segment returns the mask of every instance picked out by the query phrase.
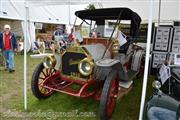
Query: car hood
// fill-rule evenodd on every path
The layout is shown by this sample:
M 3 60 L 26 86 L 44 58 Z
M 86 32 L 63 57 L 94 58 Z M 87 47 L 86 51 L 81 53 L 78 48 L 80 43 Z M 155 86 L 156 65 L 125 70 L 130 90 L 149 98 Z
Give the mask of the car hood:
M 95 62 L 96 61 L 100 59 L 102 59 L 104 53 L 106 49 L 106 47 L 102 44 L 98 43 L 98 44 L 84 45 L 81 46 L 85 48 L 86 48 L 93 58 Z M 111 58 L 111 54 L 110 54 L 109 50 L 108 50 L 105 55 L 104 58 Z

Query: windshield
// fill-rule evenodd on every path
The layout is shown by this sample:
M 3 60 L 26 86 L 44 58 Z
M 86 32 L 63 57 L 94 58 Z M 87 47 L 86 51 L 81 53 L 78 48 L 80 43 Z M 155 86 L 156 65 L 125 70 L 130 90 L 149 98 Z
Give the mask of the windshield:
M 79 30 L 79 31 L 83 38 L 108 38 L 112 37 L 113 38 L 117 38 L 117 34 L 119 30 L 120 31 L 126 36 L 128 35 L 129 37 L 129 34 L 130 28 L 129 31 L 126 29 L 121 29 L 121 27 L 124 28 L 124 24 L 129 24 L 130 26 L 130 21 L 124 21 L 124 20 L 120 23 L 121 22 L 117 23 L 117 21 L 118 20 L 105 20 L 105 22 L 98 25 L 96 21 L 84 20 L 83 20 L 81 24 L 77 26 L 75 26 L 75 31 Z M 116 25 L 117 24 L 117 27 Z

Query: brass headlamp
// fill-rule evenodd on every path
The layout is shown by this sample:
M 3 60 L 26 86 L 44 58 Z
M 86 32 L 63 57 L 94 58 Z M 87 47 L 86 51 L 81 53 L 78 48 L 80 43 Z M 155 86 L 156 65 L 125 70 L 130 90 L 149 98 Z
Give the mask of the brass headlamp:
M 43 59 L 43 64 L 45 68 L 51 68 L 55 67 L 56 63 L 56 60 L 54 56 L 52 55 L 50 56 L 48 56 Z
M 88 58 L 85 58 L 79 62 L 78 67 L 79 71 L 83 76 L 87 76 L 91 74 L 93 71 L 94 65 L 94 61 L 93 63 L 92 59 Z

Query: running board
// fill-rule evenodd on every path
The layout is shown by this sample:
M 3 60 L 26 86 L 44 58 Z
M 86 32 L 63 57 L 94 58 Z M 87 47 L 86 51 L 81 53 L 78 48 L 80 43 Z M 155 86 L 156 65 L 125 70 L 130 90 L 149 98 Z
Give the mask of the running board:
M 125 81 L 127 82 L 121 81 L 119 81 L 119 86 L 127 89 L 130 88 L 131 84 L 132 86 L 133 81 L 131 80 L 129 81 Z

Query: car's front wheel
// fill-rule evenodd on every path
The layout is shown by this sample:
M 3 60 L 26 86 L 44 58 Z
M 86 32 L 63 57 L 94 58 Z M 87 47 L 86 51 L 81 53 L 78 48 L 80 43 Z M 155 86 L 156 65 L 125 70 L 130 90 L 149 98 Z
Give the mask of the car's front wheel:
M 117 99 L 118 91 L 119 83 L 118 85 L 118 80 L 116 80 L 116 73 L 112 71 L 108 76 L 105 81 L 101 95 L 100 106 L 100 116 L 101 120 L 108 120 L 110 119 L 115 108 Z
M 54 69 L 48 68 L 50 69 L 45 68 L 43 64 L 44 63 L 40 63 L 35 69 L 32 76 L 31 84 L 31 88 L 32 92 L 36 98 L 40 99 L 44 99 L 50 96 L 54 93 L 54 91 L 44 87 L 44 82 L 50 77 L 56 73 L 56 70 Z

